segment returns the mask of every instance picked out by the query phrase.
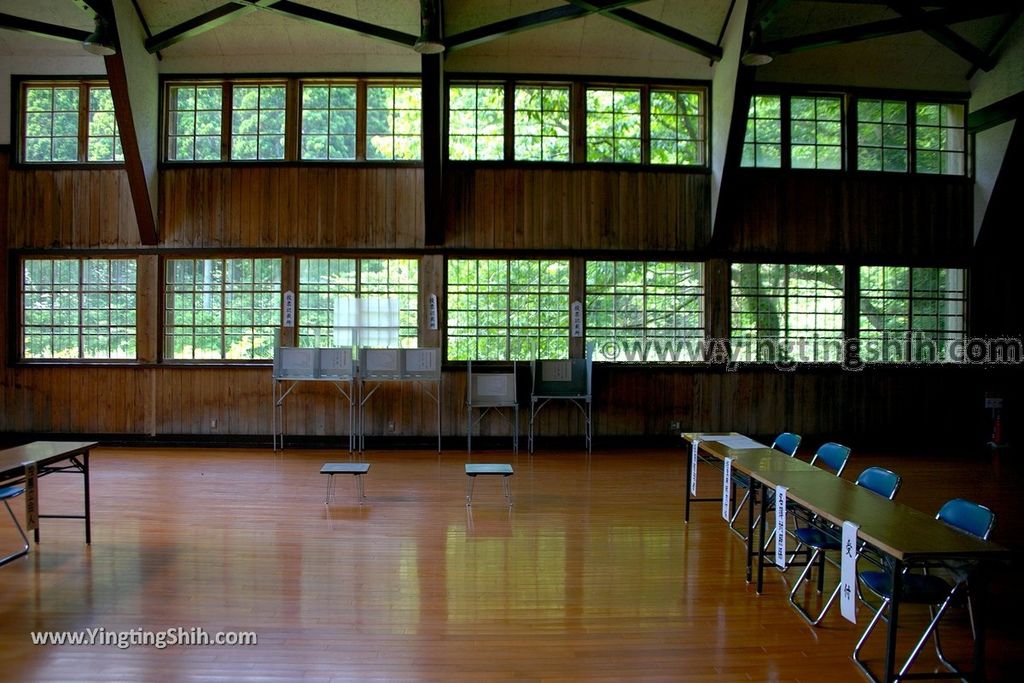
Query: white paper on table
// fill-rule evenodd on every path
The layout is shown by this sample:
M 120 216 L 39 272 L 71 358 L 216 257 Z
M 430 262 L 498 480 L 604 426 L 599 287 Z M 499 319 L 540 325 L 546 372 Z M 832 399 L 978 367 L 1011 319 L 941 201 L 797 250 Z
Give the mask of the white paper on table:
M 691 446 L 691 462 L 690 481 L 689 483 L 691 496 L 696 496 L 697 490 L 697 476 L 698 454 L 698 446 L 701 439 L 693 439 Z
M 852 623 L 856 623 L 857 571 L 858 547 L 858 537 L 859 525 L 851 521 L 844 521 L 842 529 L 842 546 L 840 603 L 842 616 Z
M 778 486 L 775 494 L 776 516 L 775 557 L 775 564 L 781 569 L 786 569 L 786 559 L 787 515 L 786 511 L 787 507 L 788 488 L 783 486 Z
M 731 470 L 734 457 L 728 457 L 724 459 L 723 478 L 722 511 L 722 517 L 727 522 L 731 522 L 731 483 L 732 477 Z
M 720 443 L 731 449 L 742 450 L 747 449 L 764 448 L 767 446 L 745 436 L 739 435 L 735 436 L 722 436 L 706 437 L 705 441 L 712 441 Z
M 572 360 L 545 360 L 541 361 L 541 380 L 547 382 L 567 382 L 571 381 L 572 375 Z
M 39 519 L 38 496 L 37 477 L 38 479 L 38 464 L 35 462 L 27 462 L 24 464 L 25 494 L 25 504 L 26 510 L 25 515 L 27 531 L 35 531 L 38 527 Z

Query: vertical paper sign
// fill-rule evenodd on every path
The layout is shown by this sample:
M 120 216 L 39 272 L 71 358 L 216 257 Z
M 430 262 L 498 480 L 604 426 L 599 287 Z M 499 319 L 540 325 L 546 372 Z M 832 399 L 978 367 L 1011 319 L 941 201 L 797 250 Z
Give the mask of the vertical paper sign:
M 438 302 L 436 294 L 430 294 L 428 300 L 428 330 L 438 330 Z
M 732 463 L 735 457 L 726 457 L 724 461 L 723 476 L 722 511 L 722 517 L 727 522 L 731 522 L 731 501 Z
M 691 496 L 696 496 L 697 492 L 697 475 L 699 439 L 693 439 L 691 447 L 691 457 L 690 480 L 689 484 Z
M 788 487 L 780 486 L 776 488 L 775 498 L 776 512 L 775 549 L 775 564 L 781 569 L 786 569 L 786 551 L 787 501 Z
M 850 521 L 844 521 L 842 530 L 841 591 L 840 599 L 841 611 L 842 616 L 852 623 L 856 623 L 857 569 L 858 545 L 857 538 L 859 525 Z
M 583 338 L 583 304 L 578 300 L 571 303 L 571 336 L 574 338 Z
M 288 328 L 293 328 L 295 321 L 295 296 L 293 291 L 289 290 L 284 293 L 283 298 L 283 327 Z
M 38 528 L 39 517 L 38 506 L 37 473 L 37 463 L 31 462 L 24 465 L 25 491 L 25 509 L 26 527 L 28 531 L 33 531 Z

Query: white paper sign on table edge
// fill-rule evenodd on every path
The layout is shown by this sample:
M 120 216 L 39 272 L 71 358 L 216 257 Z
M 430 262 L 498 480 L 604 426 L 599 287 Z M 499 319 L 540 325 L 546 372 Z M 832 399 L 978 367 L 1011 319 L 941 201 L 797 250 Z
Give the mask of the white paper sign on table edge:
M 698 454 L 698 446 L 701 439 L 694 439 L 691 444 L 691 467 L 689 487 L 690 487 L 690 496 L 696 496 L 697 490 L 697 476 Z
M 733 456 L 725 457 L 723 469 L 722 518 L 727 522 L 731 522 L 731 497 L 732 463 L 735 458 Z
M 842 529 L 842 546 L 840 602 L 842 616 L 852 623 L 856 623 L 857 583 L 858 534 L 859 524 L 851 521 L 844 521 Z
M 786 510 L 788 491 L 788 487 L 782 486 L 778 486 L 775 494 L 776 512 L 775 563 L 780 569 L 786 569 Z

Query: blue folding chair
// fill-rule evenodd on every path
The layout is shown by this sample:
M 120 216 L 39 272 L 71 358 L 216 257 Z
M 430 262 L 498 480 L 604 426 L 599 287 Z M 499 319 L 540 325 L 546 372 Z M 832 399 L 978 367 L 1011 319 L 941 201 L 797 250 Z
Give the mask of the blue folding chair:
M 9 500 L 14 498 L 24 493 L 24 488 L 19 486 L 8 486 L 0 488 L 0 500 L 2 500 L 11 518 L 23 541 L 23 547 L 18 551 L 16 551 L 0 559 L 0 566 L 25 555 L 29 552 L 29 542 L 26 535 L 9 504 Z
M 833 442 L 827 442 L 819 447 L 812 458 L 810 464 L 834 473 L 837 477 L 841 476 L 849 458 L 851 451 L 849 447 Z M 774 526 L 763 547 L 765 551 L 773 547 L 773 543 L 776 532 Z M 793 555 L 800 550 L 799 544 Z M 787 571 L 784 567 L 781 571 Z
M 750 480 L 746 475 L 737 472 L 733 476 L 733 487 L 745 487 L 746 491 L 734 510 L 729 522 L 730 529 L 745 541 L 747 536 L 734 526 L 745 504 L 749 503 L 750 489 Z M 794 458 L 803 437 L 794 433 L 784 432 L 777 436 L 771 445 L 772 448 Z
M 930 621 L 897 675 L 898 680 L 906 677 L 910 668 L 929 636 L 933 637 L 936 653 L 941 663 L 956 676 L 963 677 L 967 675 L 944 656 L 937 627 L 947 609 L 965 598 L 973 636 L 976 637 L 975 621 L 969 593 L 968 581 L 973 564 L 967 561 L 958 563 L 942 563 L 939 567 L 949 579 L 928 573 L 927 566 L 922 573 L 904 572 L 899 604 L 924 604 L 928 606 Z M 945 502 L 935 517 L 958 530 L 984 540 L 988 539 L 995 521 L 995 514 L 984 505 L 958 498 Z M 860 582 L 883 601 L 854 649 L 852 657 L 860 669 L 872 680 L 878 680 L 859 655 L 868 638 L 893 601 L 892 581 L 889 573 L 882 571 L 864 571 L 859 573 Z
M 841 547 L 841 537 L 839 528 L 824 529 L 812 526 L 797 528 L 794 533 L 799 543 L 798 548 L 807 547 L 813 551 L 804 570 L 797 579 L 789 595 L 789 602 L 809 624 L 816 626 L 823 620 L 839 593 L 842 584 L 838 583 L 818 615 L 813 616 L 796 600 L 797 594 L 804 581 L 809 579 L 811 571 L 817 564 L 817 593 L 822 594 L 824 586 L 825 561 L 839 568 L 839 563 L 827 556 L 827 551 L 839 551 Z M 891 500 L 897 492 L 901 484 L 901 477 L 890 470 L 880 467 L 868 467 L 858 477 L 855 484 Z

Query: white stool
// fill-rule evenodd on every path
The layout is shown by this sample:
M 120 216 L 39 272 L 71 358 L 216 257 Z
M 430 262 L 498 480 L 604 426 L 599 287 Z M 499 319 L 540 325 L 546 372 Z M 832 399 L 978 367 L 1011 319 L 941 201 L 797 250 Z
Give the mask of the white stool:
M 334 494 L 333 479 L 334 475 L 341 474 L 353 475 L 355 479 L 357 493 L 360 506 L 365 498 L 365 496 L 362 477 L 369 471 L 370 463 L 325 463 L 319 473 L 328 475 L 327 491 L 325 498 L 325 505 L 329 504 L 331 499 Z

